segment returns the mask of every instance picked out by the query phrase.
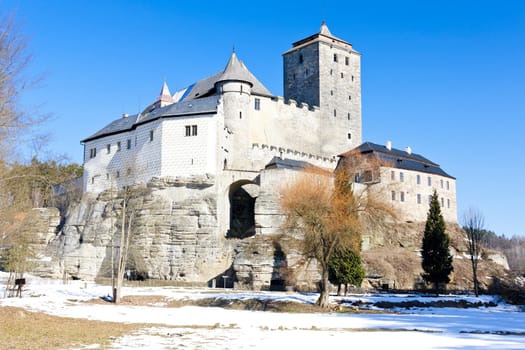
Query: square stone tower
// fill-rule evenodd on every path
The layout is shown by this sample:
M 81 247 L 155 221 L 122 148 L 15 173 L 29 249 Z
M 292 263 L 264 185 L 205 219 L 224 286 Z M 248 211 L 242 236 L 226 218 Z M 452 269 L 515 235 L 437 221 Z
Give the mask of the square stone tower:
M 292 48 L 283 54 L 284 74 L 284 96 L 285 100 L 291 99 L 297 102 L 320 107 L 328 132 L 332 135 L 327 135 L 327 142 L 330 137 L 336 138 L 341 152 L 360 145 L 362 141 L 361 100 L 361 85 L 360 54 L 352 48 L 352 44 L 333 36 L 323 21 L 319 32 L 292 44 Z

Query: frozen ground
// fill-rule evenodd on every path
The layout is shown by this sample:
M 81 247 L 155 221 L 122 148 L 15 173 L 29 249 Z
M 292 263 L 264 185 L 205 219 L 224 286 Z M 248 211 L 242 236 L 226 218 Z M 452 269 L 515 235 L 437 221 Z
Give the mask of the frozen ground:
M 398 309 L 384 314 L 345 314 L 341 313 L 305 314 L 228 310 L 220 308 L 188 306 L 177 308 L 154 306 L 131 306 L 107 304 L 87 304 L 82 301 L 105 296 L 110 292 L 110 288 L 89 282 L 75 281 L 65 285 L 60 281 L 30 277 L 22 298 L 0 299 L 0 306 L 16 306 L 53 315 L 108 321 L 149 324 L 153 325 L 114 340 L 111 349 L 257 349 L 272 348 L 313 349 L 344 348 L 358 345 L 373 349 L 525 349 L 525 313 L 490 296 L 479 297 L 447 295 L 441 296 L 437 300 L 453 299 L 474 302 L 496 302 L 497 306 L 465 309 L 453 308 L 426 308 Z M 283 300 L 307 303 L 312 303 L 318 298 L 316 294 L 268 292 L 239 292 L 216 289 L 192 289 L 172 287 L 131 287 L 123 289 L 123 295 L 159 295 L 174 299 L 190 299 L 216 297 L 228 299 L 249 298 Z M 358 300 L 362 302 L 389 301 L 432 301 L 428 297 L 409 295 L 381 294 L 363 294 L 342 298 L 332 297 L 333 301 L 353 302 Z M 0 272 L 0 292 L 2 296 L 6 275 Z M 84 349 L 98 349 L 96 345 Z

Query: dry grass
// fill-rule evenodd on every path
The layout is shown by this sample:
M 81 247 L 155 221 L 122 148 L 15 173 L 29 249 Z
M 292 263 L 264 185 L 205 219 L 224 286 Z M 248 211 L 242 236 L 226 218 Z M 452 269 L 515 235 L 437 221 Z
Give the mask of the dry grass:
M 102 348 L 110 343 L 112 339 L 144 327 L 140 324 L 127 324 L 86 320 L 84 319 L 67 318 L 52 316 L 41 313 L 33 313 L 20 308 L 10 307 L 0 307 L 0 348 L 14 350 L 37 349 L 41 350 L 52 349 L 64 349 L 92 344 L 100 344 Z

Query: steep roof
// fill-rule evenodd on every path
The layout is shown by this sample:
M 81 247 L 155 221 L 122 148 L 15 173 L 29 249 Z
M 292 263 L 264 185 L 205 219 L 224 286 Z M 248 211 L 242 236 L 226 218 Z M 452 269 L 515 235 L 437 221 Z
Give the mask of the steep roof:
M 312 164 L 308 162 L 296 160 L 274 156 L 271 160 L 265 167 L 265 169 L 277 169 L 275 168 L 283 169 L 281 168 L 297 170 L 314 169 L 318 169 L 326 172 L 326 169 L 321 168 Z
M 216 83 L 223 81 L 240 81 L 249 83 L 252 87 L 251 93 L 256 95 L 269 96 L 273 96 L 269 90 L 250 72 L 243 62 L 238 59 L 236 54 L 233 51 L 230 58 L 223 71 L 201 80 L 189 87 L 180 100 L 185 101 L 216 93 L 215 88 Z
M 155 109 L 150 112 L 127 116 L 118 119 L 112 122 L 97 132 L 83 140 L 80 142 L 87 142 L 102 137 L 118 133 L 135 129 L 139 125 L 161 118 L 181 117 L 190 115 L 215 113 L 217 110 L 218 100 L 218 96 L 210 96 L 212 97 L 198 99 L 184 102 L 175 103 L 161 108 Z
M 443 170 L 442 170 L 439 164 L 435 163 L 424 157 L 418 154 L 397 149 L 369 142 L 365 142 L 354 149 L 340 155 L 341 158 L 347 158 L 353 156 L 355 151 L 357 151 L 363 155 L 370 155 L 375 156 L 381 160 L 385 161 L 390 167 L 427 173 L 448 177 L 454 179 L 456 179 Z

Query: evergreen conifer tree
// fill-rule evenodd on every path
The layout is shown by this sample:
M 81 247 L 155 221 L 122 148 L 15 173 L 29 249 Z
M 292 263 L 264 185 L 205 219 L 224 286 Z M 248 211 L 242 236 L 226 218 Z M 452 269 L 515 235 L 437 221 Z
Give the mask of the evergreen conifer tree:
M 348 249 L 337 249 L 332 255 L 329 260 L 328 266 L 329 282 L 338 286 L 338 290 L 337 294 L 340 295 L 341 291 L 341 285 L 345 285 L 345 296 L 347 293 L 348 284 L 360 286 L 365 276 L 365 273 L 362 267 L 360 255 Z
M 424 233 L 422 247 L 422 267 L 425 272 L 422 276 L 427 283 L 432 283 L 436 291 L 439 287 L 450 282 L 449 274 L 453 271 L 452 260 L 449 250 L 450 239 L 446 231 L 445 222 L 442 215 L 437 193 L 438 192 L 434 191 L 431 200 Z

